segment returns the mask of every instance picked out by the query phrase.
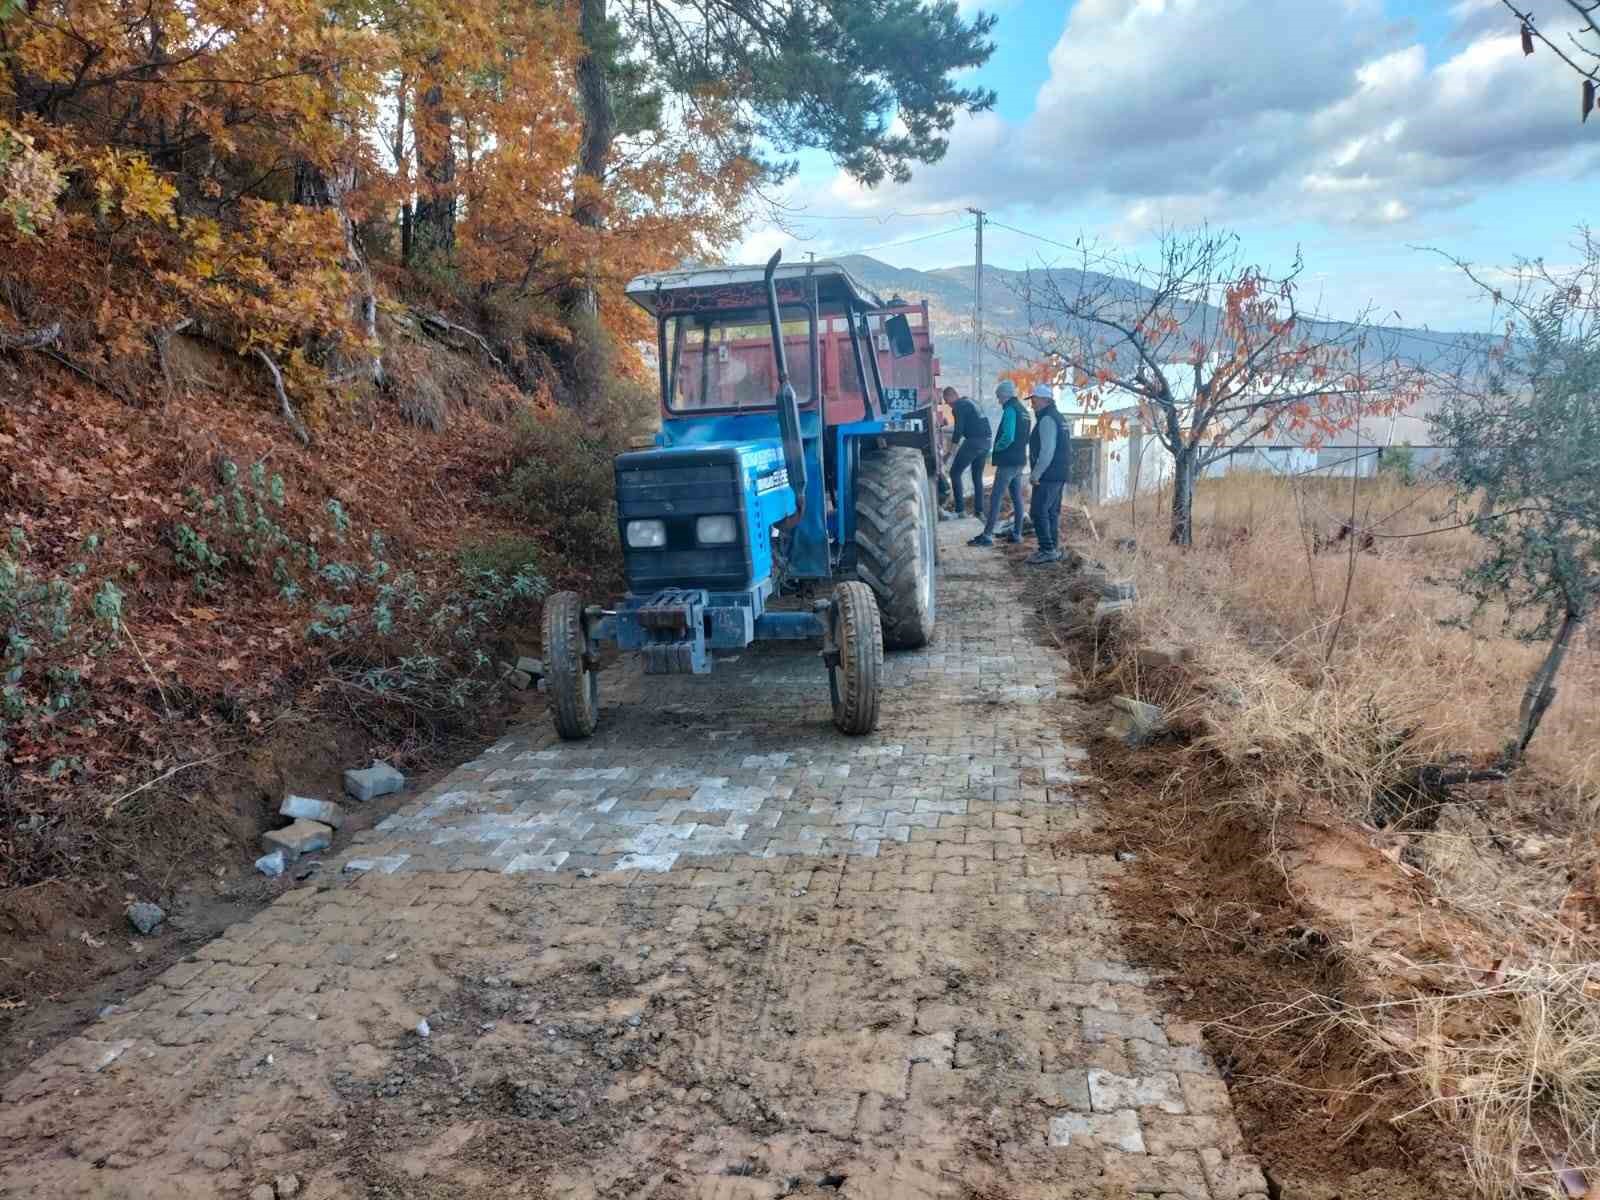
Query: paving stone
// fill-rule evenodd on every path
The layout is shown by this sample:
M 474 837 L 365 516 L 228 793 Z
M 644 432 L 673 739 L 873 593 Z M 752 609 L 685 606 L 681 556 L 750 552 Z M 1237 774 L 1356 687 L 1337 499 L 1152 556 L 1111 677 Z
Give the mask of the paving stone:
M 341 828 L 345 818 L 344 810 L 338 805 L 332 802 L 293 794 L 288 794 L 279 807 L 279 814 L 294 819 L 304 819 L 321 823 L 335 829 Z
M 1118 1109 L 1156 1107 L 1167 1113 L 1180 1114 L 1186 1112 L 1177 1075 L 1169 1073 L 1152 1075 L 1139 1078 L 1130 1078 L 1102 1070 L 1091 1070 L 1086 1074 L 1092 1108 L 1097 1112 L 1110 1112 Z
M 1146 1152 L 1136 1113 L 1128 1109 L 1116 1112 L 1087 1114 L 1069 1113 L 1053 1118 L 1049 1123 L 1048 1139 L 1050 1146 L 1065 1147 L 1085 1144 L 1137 1154 Z
M 1247 1155 L 1229 1156 L 1218 1148 L 1203 1148 L 1198 1153 L 1207 1183 L 1215 1200 L 1244 1200 L 1258 1193 L 1268 1193 L 1267 1183 L 1256 1160 Z
M 261 842 L 267 852 L 281 851 L 286 861 L 294 861 L 304 854 L 322 850 L 331 845 L 333 829 L 319 822 L 304 820 L 297 820 L 282 829 L 268 831 L 262 835 Z
M 368 768 L 345 770 L 343 778 L 346 792 L 357 800 L 363 802 L 398 791 L 404 786 L 405 776 L 387 763 L 375 762 Z

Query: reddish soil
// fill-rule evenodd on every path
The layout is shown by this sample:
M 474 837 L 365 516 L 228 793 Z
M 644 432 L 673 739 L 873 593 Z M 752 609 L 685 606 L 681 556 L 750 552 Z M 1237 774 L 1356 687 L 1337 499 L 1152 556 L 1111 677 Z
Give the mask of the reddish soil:
M 1081 837 L 1074 848 L 1133 853 L 1132 868 L 1112 890 L 1132 960 L 1170 976 L 1171 1005 L 1178 1016 L 1205 1025 L 1207 1042 L 1224 1071 L 1244 1136 L 1284 1200 L 1432 1200 L 1440 1195 L 1470 1194 L 1457 1142 L 1441 1124 L 1423 1115 L 1407 1116 L 1421 1098 L 1405 1082 L 1376 1079 L 1384 1070 L 1365 1043 L 1348 1031 L 1313 1031 L 1308 1024 L 1262 1034 L 1272 1009 L 1312 994 L 1356 1003 L 1371 998 L 1370 981 L 1356 978 L 1338 940 L 1337 927 L 1323 924 L 1295 897 L 1275 855 L 1298 856 L 1315 845 L 1302 828 L 1276 833 L 1240 810 L 1224 807 L 1228 796 L 1201 778 L 1176 794 L 1170 785 L 1177 772 L 1194 770 L 1180 747 L 1130 751 L 1102 740 L 1094 742 L 1094 774 L 1107 782 L 1106 821 L 1097 833 Z M 1380 893 L 1388 882 L 1374 871 L 1368 880 Z

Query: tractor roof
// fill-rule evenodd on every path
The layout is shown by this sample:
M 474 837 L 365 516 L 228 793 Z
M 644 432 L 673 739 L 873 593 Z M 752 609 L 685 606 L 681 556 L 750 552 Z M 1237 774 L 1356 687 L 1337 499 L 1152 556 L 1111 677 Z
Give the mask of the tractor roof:
M 764 264 L 672 270 L 639 276 L 627 285 L 626 294 L 654 316 L 663 313 L 765 305 Z M 819 302 L 828 308 L 837 305 L 873 309 L 884 307 L 879 296 L 859 283 L 840 263 L 824 261 L 780 265 L 774 273 L 781 297 L 803 286 L 809 292 L 810 280 L 815 279 Z

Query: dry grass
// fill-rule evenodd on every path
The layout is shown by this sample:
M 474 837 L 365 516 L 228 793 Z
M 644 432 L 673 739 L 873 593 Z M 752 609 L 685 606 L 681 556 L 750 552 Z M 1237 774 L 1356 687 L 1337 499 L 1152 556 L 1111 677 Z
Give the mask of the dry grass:
M 1471 531 L 1450 528 L 1447 491 L 1388 480 L 1361 481 L 1354 492 L 1355 525 L 1375 534 L 1370 548 L 1332 540 L 1352 513 L 1351 482 L 1239 475 L 1203 484 L 1197 496 L 1195 546 L 1187 552 L 1168 545 L 1161 497 L 1105 506 L 1091 512 L 1101 542 L 1090 553 L 1138 584 L 1140 639 L 1173 641 L 1196 651 L 1195 669 L 1142 675 L 1131 655 L 1113 666 L 1123 689 L 1165 705 L 1200 753 L 1215 753 L 1229 764 L 1243 802 L 1273 814 L 1292 810 L 1424 829 L 1395 836 L 1449 910 L 1467 915 L 1505 955 L 1491 973 L 1450 964 L 1428 966 L 1432 989 L 1368 1007 L 1313 995 L 1289 1008 L 1240 1014 L 1236 1031 L 1258 1037 L 1335 1022 L 1359 1031 L 1373 1049 L 1374 1074 L 1399 1072 L 1419 1085 L 1422 1107 L 1446 1117 L 1460 1133 L 1472 1175 L 1485 1196 L 1536 1194 L 1600 1197 L 1600 969 L 1594 936 L 1600 917 L 1600 640 L 1591 633 L 1576 648 L 1522 772 L 1510 782 L 1478 788 L 1469 802 L 1422 814 L 1396 811 L 1392 784 L 1425 764 L 1493 760 L 1514 730 L 1522 692 L 1543 651 L 1507 636 L 1493 612 L 1463 630 L 1441 622 L 1470 615 L 1469 604 L 1445 581 L 1479 551 Z M 1375 958 L 1354 966 L 1372 973 L 1396 970 Z M 1116 551 L 1115 540 L 1132 536 L 1139 549 Z
M 1600 965 L 1540 963 L 1461 980 L 1457 991 L 1368 1005 L 1348 1005 L 1311 993 L 1289 1004 L 1249 1009 L 1227 1025 L 1231 1033 L 1246 1039 L 1270 1038 L 1290 1032 L 1304 1039 L 1308 1050 L 1338 1030 L 1354 1033 L 1372 1049 L 1372 1073 L 1361 1087 L 1396 1074 L 1410 1079 L 1425 1098 L 1416 1111 L 1432 1110 L 1462 1131 L 1465 1166 L 1483 1196 L 1543 1195 L 1586 1198 L 1600 1195 L 1600 1049 Z
M 1371 815 L 1374 781 L 1390 777 L 1394 768 L 1461 756 L 1479 761 L 1494 756 L 1513 732 L 1521 694 L 1543 651 L 1503 635 L 1496 613 L 1482 614 L 1471 631 L 1444 627 L 1442 619 L 1468 615 L 1469 605 L 1441 579 L 1471 560 L 1477 548 L 1470 530 L 1446 530 L 1448 494 L 1438 488 L 1362 480 L 1356 495 L 1357 525 L 1378 535 L 1372 549 L 1349 554 L 1348 540 L 1324 546 L 1350 516 L 1349 481 L 1291 481 L 1272 476 L 1240 474 L 1201 485 L 1196 502 L 1196 547 L 1188 553 L 1168 545 L 1158 496 L 1095 510 L 1100 559 L 1138 581 L 1144 632 L 1195 647 L 1203 659 L 1202 676 L 1239 689 L 1249 701 L 1237 712 L 1221 712 L 1208 729 L 1213 748 L 1239 763 L 1276 761 L 1343 811 Z M 1600 802 L 1600 641 L 1590 635 L 1569 661 L 1560 692 L 1529 752 L 1533 772 L 1552 783 L 1570 817 L 1594 822 Z M 1116 553 L 1114 540 L 1130 535 L 1140 543 L 1138 553 Z

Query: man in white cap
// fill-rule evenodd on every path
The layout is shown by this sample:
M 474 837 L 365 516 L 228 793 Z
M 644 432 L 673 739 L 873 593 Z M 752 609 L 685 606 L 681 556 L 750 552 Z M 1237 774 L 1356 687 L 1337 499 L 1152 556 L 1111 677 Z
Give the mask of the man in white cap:
M 1030 565 L 1041 565 L 1061 561 L 1062 555 L 1058 545 L 1060 509 L 1064 490 L 1070 476 L 1071 446 L 1067 423 L 1056 406 L 1053 390 L 1049 384 L 1041 383 L 1034 387 L 1030 397 L 1036 420 L 1029 444 L 1030 482 L 1032 490 L 1030 513 L 1039 549 L 1025 561 Z
M 1009 492 L 1013 510 L 1012 529 L 1006 537 L 1011 543 L 1020 543 L 1022 539 L 1024 505 L 1022 475 L 1026 468 L 1032 420 L 1012 381 L 1002 380 L 995 394 L 1002 405 L 999 427 L 993 444 L 992 457 L 995 474 L 989 497 L 986 521 L 982 532 L 969 541 L 970 546 L 992 546 L 1002 497 Z

